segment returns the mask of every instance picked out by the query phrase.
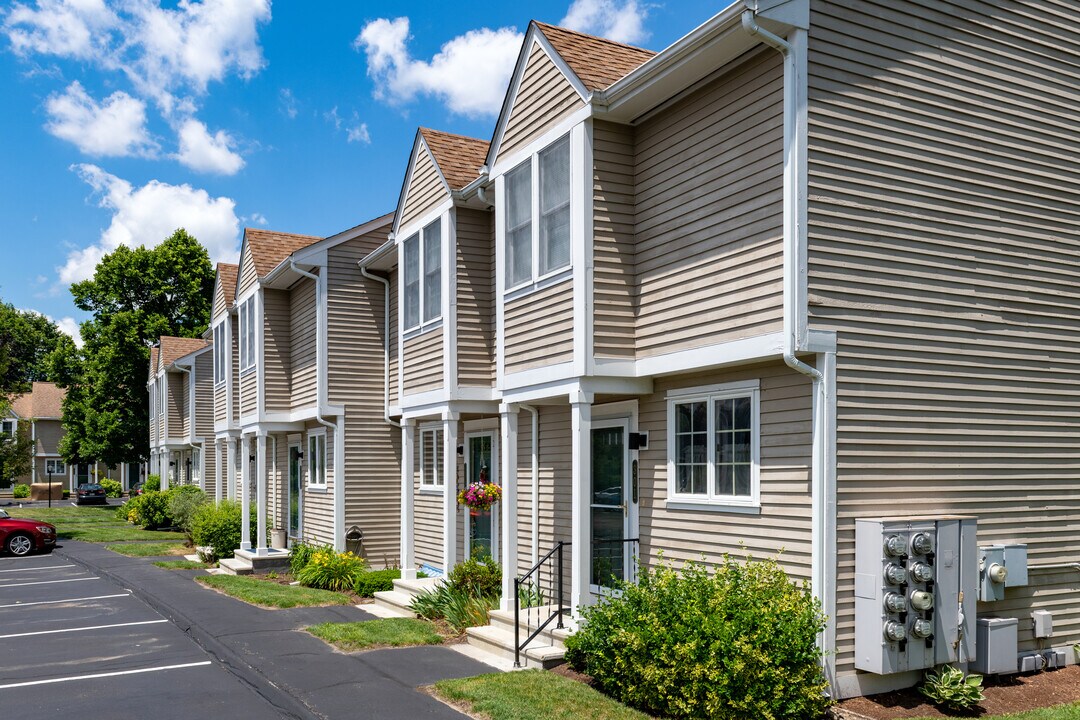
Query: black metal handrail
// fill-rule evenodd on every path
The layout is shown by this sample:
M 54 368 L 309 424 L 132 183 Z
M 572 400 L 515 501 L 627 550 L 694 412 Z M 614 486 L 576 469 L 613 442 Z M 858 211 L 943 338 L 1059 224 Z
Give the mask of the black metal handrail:
M 563 629 L 563 616 L 571 610 L 564 606 L 564 582 L 563 578 L 564 564 L 564 548 L 572 543 L 565 541 L 560 541 L 524 574 L 514 579 L 514 632 L 515 638 L 514 667 L 520 667 L 520 652 L 548 626 L 552 620 L 557 618 L 557 629 Z M 556 597 L 557 601 L 556 608 L 543 622 L 539 622 L 540 606 L 537 606 L 537 626 L 522 643 L 520 638 L 521 630 L 520 619 L 521 599 L 521 590 L 528 582 L 531 590 L 535 590 L 538 598 L 542 598 L 540 570 L 554 557 L 556 559 L 555 578 Z M 532 626 L 531 619 L 533 607 L 529 606 L 527 616 L 527 629 Z M 551 570 L 548 574 L 550 584 Z

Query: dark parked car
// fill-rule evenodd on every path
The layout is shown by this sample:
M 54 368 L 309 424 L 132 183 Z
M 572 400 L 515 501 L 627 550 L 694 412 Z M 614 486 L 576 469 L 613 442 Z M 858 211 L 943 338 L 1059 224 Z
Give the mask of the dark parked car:
M 94 483 L 84 483 L 77 486 L 77 497 L 76 502 L 78 505 L 99 503 L 100 504 L 107 504 L 107 495 L 106 491 L 100 484 Z
M 131 485 L 129 489 L 129 497 L 135 497 L 144 493 L 144 482 L 136 482 Z
M 52 552 L 56 542 L 56 531 L 54 526 L 48 523 L 31 519 L 13 518 L 4 511 L 0 509 L 0 547 L 15 556 L 23 556 L 35 550 L 45 553 Z

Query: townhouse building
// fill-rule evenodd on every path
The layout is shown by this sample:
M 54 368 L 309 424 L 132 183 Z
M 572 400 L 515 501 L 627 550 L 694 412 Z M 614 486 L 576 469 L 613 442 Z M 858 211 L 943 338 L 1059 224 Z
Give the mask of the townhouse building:
M 150 447 L 149 472 L 160 477 L 162 490 L 174 485 L 196 485 L 214 497 L 218 492 L 217 476 L 207 471 L 216 465 L 216 448 L 213 442 L 213 366 L 212 345 L 205 339 L 162 336 L 151 351 L 148 388 L 150 407 Z
M 632 579 L 638 563 L 775 555 L 793 579 L 807 583 L 830 619 L 822 638 L 827 674 L 840 698 L 914 684 L 927 661 L 977 662 L 975 615 L 1019 618 L 1013 654 L 1075 660 L 1068 648 L 1080 639 L 1074 547 L 1080 540 L 1080 478 L 1075 461 L 1077 337 L 1075 287 L 1080 175 L 1075 162 L 1075 39 L 1061 31 L 1080 22 L 1077 9 L 1057 5 L 1047 17 L 994 3 L 777 0 L 734 3 L 658 54 L 536 22 L 530 24 L 490 143 L 421 129 L 413 146 L 389 242 L 360 264 L 388 282 L 387 414 L 401 423 L 401 560 L 404 576 L 443 572 L 471 554 L 490 554 L 504 565 L 503 612 L 514 607 L 513 579 L 540 562 L 549 584 L 557 547 L 569 560 L 562 576 L 571 609 L 595 601 L 613 577 Z M 938 531 L 942 552 L 922 550 L 940 612 L 889 615 L 876 599 L 882 537 L 856 540 L 859 523 L 884 518 L 907 533 Z M 1004 545 L 1025 550 L 1024 581 L 993 589 L 979 571 Z M 461 510 L 455 497 L 465 483 L 484 478 L 500 482 L 504 501 L 488 515 Z M 1035 609 L 1053 613 L 1053 636 L 1040 635 L 1029 618 Z M 870 638 L 869 651 L 857 654 L 858 636 Z M 874 652 L 891 659 L 874 670 Z M 905 625 L 900 639 L 887 624 Z
M 69 486 L 81 470 L 81 477 L 93 477 L 95 468 L 85 463 L 82 467 L 68 468 L 59 452 L 59 447 L 63 436 L 62 417 L 62 403 L 67 392 L 53 383 L 35 381 L 30 392 L 17 395 L 12 400 L 8 415 L 0 423 L 0 433 L 13 437 L 25 428 L 33 442 L 33 458 L 30 472 L 24 475 L 2 478 L 3 487 L 10 488 L 13 483 L 26 484 L 66 480 Z

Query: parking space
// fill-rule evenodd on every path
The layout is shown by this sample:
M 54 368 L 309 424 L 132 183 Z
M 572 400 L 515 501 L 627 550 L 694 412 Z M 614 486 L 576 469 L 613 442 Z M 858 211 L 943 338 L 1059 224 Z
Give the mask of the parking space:
M 158 718 L 185 717 L 201 712 L 220 717 L 226 705 L 231 718 L 272 718 L 281 716 L 265 699 L 220 666 L 186 635 L 129 591 L 56 554 L 21 557 L 0 556 L 0 694 L 5 714 L 14 717 L 40 717 L 47 713 L 74 712 L 85 718 L 136 717 L 151 699 Z

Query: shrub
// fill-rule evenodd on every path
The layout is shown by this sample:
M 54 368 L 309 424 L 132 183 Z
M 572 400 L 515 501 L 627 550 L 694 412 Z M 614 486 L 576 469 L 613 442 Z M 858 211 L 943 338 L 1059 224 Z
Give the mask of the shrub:
M 168 507 L 168 494 L 157 491 L 150 491 L 131 499 L 123 506 L 127 511 L 127 520 L 148 530 L 152 530 L 172 525 Z
M 113 498 L 117 498 L 121 497 L 123 492 L 121 482 L 107 478 L 99 480 L 99 483 L 106 492 L 107 497 Z
M 702 717 L 774 720 L 819 719 L 829 703 L 819 662 L 822 655 L 814 640 L 825 624 L 818 601 L 792 583 L 774 560 L 739 563 L 727 556 L 711 576 L 702 565 L 690 563 L 680 573 L 663 563 L 655 571 L 641 570 L 638 583 L 618 583 L 619 594 L 582 610 L 584 626 L 567 640 L 566 657 L 572 667 L 593 677 L 594 686 L 624 703 L 652 715 L 676 718 Z
M 231 558 L 240 544 L 241 532 L 241 508 L 238 502 L 225 500 L 219 504 L 205 503 L 196 510 L 192 519 L 192 540 L 196 546 L 208 546 L 213 548 L 216 559 Z M 257 531 L 257 513 L 253 511 L 249 523 L 250 537 L 254 538 Z
M 148 475 L 143 487 L 144 492 L 155 491 L 160 491 L 161 487 L 161 482 L 160 477 L 157 473 Z
M 924 682 L 919 688 L 920 693 L 937 705 L 953 711 L 964 711 L 974 709 L 984 698 L 981 688 L 982 676 L 973 674 L 965 676 L 960 669 L 945 665 L 935 670 L 928 670 L 924 677 Z
M 16 484 L 13 489 L 13 494 L 14 498 L 29 498 L 31 493 L 30 485 L 24 484 Z
M 168 497 L 168 512 L 175 526 L 186 532 L 191 540 L 192 521 L 197 510 L 202 506 L 208 503 L 209 499 L 205 492 L 196 486 L 185 485 L 171 488 L 165 493 Z
M 361 573 L 358 577 L 353 592 L 362 597 L 373 597 L 375 592 L 393 590 L 393 581 L 400 578 L 400 568 L 388 568 L 381 570 L 368 570 Z M 428 577 L 424 572 L 418 572 L 416 577 L 421 578 Z
M 296 577 L 302 569 L 308 565 L 314 553 L 320 550 L 333 550 L 329 545 L 321 545 L 317 543 L 311 543 L 304 541 L 294 543 L 290 551 L 290 569 L 293 576 Z
M 296 578 L 301 585 L 313 588 L 335 591 L 350 590 L 354 588 L 360 574 L 365 570 L 366 560 L 349 552 L 339 553 L 330 548 L 320 548 L 312 554 L 309 562 L 297 573 Z
M 431 620 L 443 619 L 457 631 L 461 632 L 468 627 L 486 625 L 489 621 L 488 612 L 498 606 L 498 597 L 487 597 L 475 595 L 467 588 L 456 588 L 447 582 L 439 584 L 431 590 L 423 591 L 414 598 L 409 608 L 421 617 Z
M 500 565 L 494 562 L 489 558 L 478 559 L 474 557 L 455 566 L 448 575 L 447 580 L 450 586 L 457 590 L 464 590 L 477 597 L 500 597 L 501 591 L 502 576 Z

